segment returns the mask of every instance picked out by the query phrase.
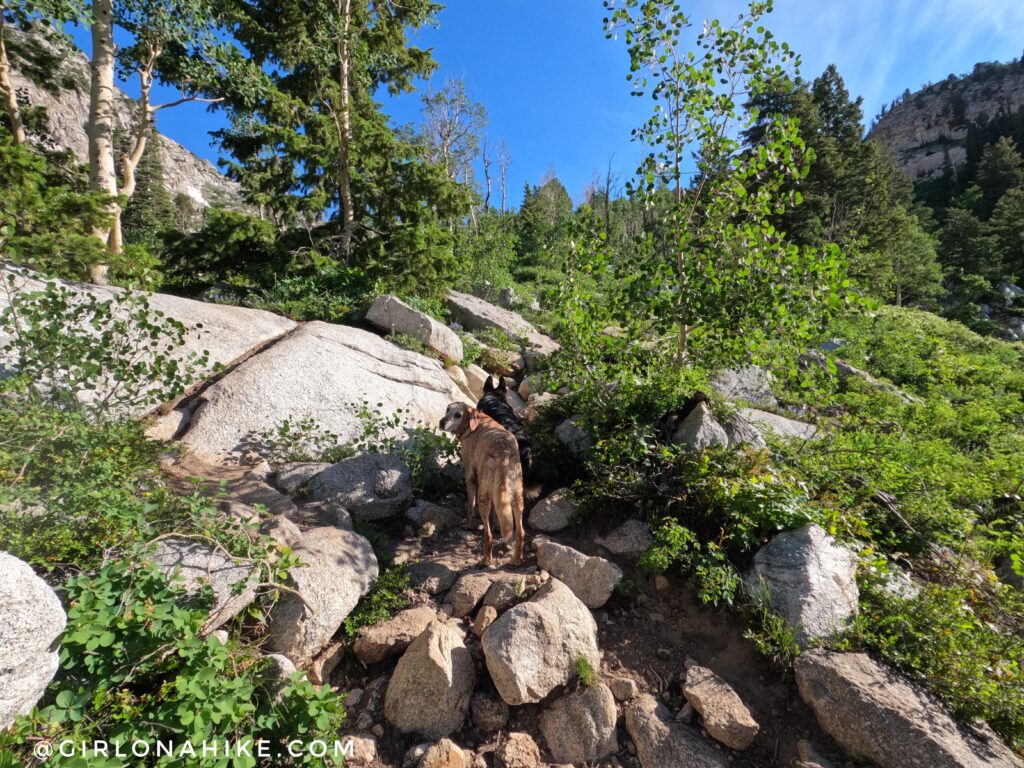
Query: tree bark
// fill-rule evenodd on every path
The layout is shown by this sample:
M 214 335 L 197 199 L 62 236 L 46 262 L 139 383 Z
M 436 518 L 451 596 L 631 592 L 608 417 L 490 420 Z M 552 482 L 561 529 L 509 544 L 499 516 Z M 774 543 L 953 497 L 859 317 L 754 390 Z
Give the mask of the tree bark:
M 146 149 L 153 127 L 153 110 L 151 100 L 151 94 L 153 79 L 153 70 L 160 51 L 151 51 L 148 61 L 138 70 L 140 81 L 140 96 L 135 124 L 132 133 L 130 150 L 122 159 L 122 181 L 117 194 L 128 202 L 132 197 L 137 186 L 136 171 Z M 118 204 L 109 237 L 109 253 L 120 254 L 123 250 L 122 207 Z
M 506 193 L 507 175 L 511 160 L 505 140 L 503 139 L 499 145 L 498 152 L 498 159 L 500 183 L 501 207 L 502 214 L 506 213 L 506 208 L 507 198 Z
M 93 0 L 92 7 L 93 16 L 91 29 L 92 49 L 89 122 L 88 126 L 89 172 L 90 190 L 114 197 L 118 195 L 114 150 L 114 117 L 115 95 L 114 87 L 115 49 L 113 34 L 113 0 Z M 97 284 L 106 284 L 108 280 L 108 264 L 97 264 L 90 267 L 90 279 Z M 112 224 L 94 230 L 94 235 L 108 244 L 109 251 Z M 120 205 L 114 199 L 109 205 L 110 213 L 114 220 L 119 219 Z
M 351 0 L 340 0 L 336 7 L 342 26 L 337 42 L 337 53 L 339 68 L 340 107 L 338 116 L 339 166 L 339 203 L 342 220 L 342 227 L 339 247 L 342 258 L 347 262 L 349 258 L 355 226 L 354 207 L 351 190 L 350 147 L 352 137 L 350 95 L 351 57 L 349 39 L 351 20 Z
M 486 213 L 490 208 L 490 199 L 492 190 L 491 164 L 492 160 L 488 151 L 487 140 L 485 136 L 483 144 L 482 153 L 483 168 L 485 179 L 485 193 L 483 203 L 483 208 Z
M 15 145 L 23 145 L 26 140 L 26 134 L 20 108 L 12 80 L 11 69 L 5 45 L 5 32 L 4 9 L 0 4 L 0 92 L 3 96 L 6 110 L 10 124 Z

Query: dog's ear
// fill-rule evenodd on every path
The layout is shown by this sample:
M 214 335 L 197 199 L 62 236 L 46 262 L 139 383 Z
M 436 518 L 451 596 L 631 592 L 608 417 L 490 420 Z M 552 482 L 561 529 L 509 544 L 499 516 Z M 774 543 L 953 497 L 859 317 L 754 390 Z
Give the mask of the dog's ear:
M 499 377 L 498 382 L 497 391 L 500 393 L 507 393 L 507 386 L 504 377 Z
M 483 390 L 485 393 L 494 391 L 495 388 L 490 375 L 488 375 L 487 379 L 484 384 Z
M 476 430 L 480 423 L 480 411 L 474 408 L 467 409 L 467 414 L 469 419 L 467 432 L 472 432 Z

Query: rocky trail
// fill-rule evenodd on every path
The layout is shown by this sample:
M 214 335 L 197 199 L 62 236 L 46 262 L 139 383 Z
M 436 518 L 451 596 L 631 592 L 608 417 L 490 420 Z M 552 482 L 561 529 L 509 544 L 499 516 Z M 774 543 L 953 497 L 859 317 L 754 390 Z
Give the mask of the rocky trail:
M 258 631 L 277 676 L 303 670 L 312 682 L 346 693 L 345 736 L 354 738 L 355 756 L 347 764 L 391 768 L 533 768 L 550 764 L 606 768 L 846 767 L 852 758 L 869 759 L 883 768 L 1022 765 L 992 733 L 955 724 L 941 705 L 865 655 L 812 650 L 815 640 L 834 636 L 858 610 L 857 557 L 814 525 L 779 534 L 756 554 L 748 579 L 764 579 L 775 610 L 797 631 L 805 650 L 792 669 L 781 669 L 759 656 L 738 611 L 705 608 L 680 578 L 648 575 L 636 562 L 653 541 L 648 525 L 636 520 L 582 521 L 569 488 L 557 490 L 527 513 L 528 558 L 515 568 L 500 547 L 493 568 L 478 568 L 481 532 L 466 521 L 463 496 L 416 498 L 412 470 L 398 456 L 368 452 L 335 463 L 274 460 L 267 435 L 281 420 L 314 418 L 342 444 L 357 438 L 362 427 L 352 405 L 370 400 L 383 412 L 433 426 L 451 400 L 476 401 L 487 370 L 460 366 L 462 344 L 455 332 L 390 296 L 377 301 L 371 324 L 381 331 L 401 331 L 445 358 L 444 362 L 400 347 L 370 330 L 315 322 L 301 325 L 257 311 L 156 296 L 152 302 L 194 329 L 190 344 L 211 351 L 205 383 L 152 419 L 149 435 L 170 445 L 163 465 L 172 491 L 186 496 L 197 489 L 215 499 L 223 519 L 252 522 L 301 561 Z M 764 445 L 766 431 L 797 440 L 814 440 L 815 426 L 775 413 L 766 370 L 747 368 L 728 373 L 713 384 L 726 398 L 752 404 L 723 425 L 705 401 L 665 422 L 666 434 L 695 451 L 711 446 Z M 192 592 L 209 582 L 216 598 L 205 627 L 217 633 L 259 596 L 259 577 L 251 565 L 205 543 L 168 536 L 154 549 L 153 562 Z M 537 391 L 530 365 L 558 345 L 510 311 L 454 292 L 449 303 L 464 329 L 502 328 L 527 342 L 522 354 L 491 356 L 489 372 L 507 376 L 523 415 L 559 394 Z M 342 625 L 391 563 L 404 566 L 411 579 L 407 608 L 349 638 Z M 0 561 L 0 610 L 19 606 L 25 594 L 45 606 L 48 587 L 14 558 Z M 38 699 L 50 677 L 13 678 L 0 662 L 0 706 L 19 685 L 15 712 Z M 555 432 L 569 451 L 585 455 L 590 438 L 569 418 Z M 41 629 L 29 620 L 0 635 L 0 658 Z M 39 668 L 56 669 L 46 649 L 38 648 Z M 230 631 L 254 631 L 249 621 Z

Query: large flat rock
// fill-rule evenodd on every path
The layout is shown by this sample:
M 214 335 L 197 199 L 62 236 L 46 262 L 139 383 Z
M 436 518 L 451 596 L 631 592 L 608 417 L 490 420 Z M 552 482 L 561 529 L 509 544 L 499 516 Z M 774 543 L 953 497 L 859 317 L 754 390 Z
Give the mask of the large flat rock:
M 529 347 L 544 355 L 548 355 L 561 348 L 557 342 L 539 331 L 519 314 L 497 306 L 475 296 L 453 290 L 449 292 L 447 303 L 454 319 L 469 331 L 478 331 L 493 328 L 501 330 L 511 338 L 521 340 Z
M 412 427 L 416 421 L 434 427 L 451 401 L 469 402 L 438 361 L 400 347 L 369 332 L 351 327 L 311 321 L 258 355 L 251 358 L 206 390 L 183 441 L 195 454 L 209 461 L 228 461 L 247 451 L 261 452 L 265 449 L 260 436 L 273 431 L 283 420 L 315 419 L 324 429 L 336 434 L 341 442 L 351 441 L 363 432 L 357 413 L 364 402 L 387 416 L 401 408 L 403 425 Z
M 186 343 L 170 353 L 173 358 L 182 360 L 194 353 L 209 352 L 209 360 L 205 370 L 197 372 L 200 376 L 211 373 L 217 365 L 228 366 L 273 340 L 296 328 L 297 324 L 292 320 L 260 310 L 202 302 L 165 294 L 148 294 L 151 309 L 183 324 L 187 330 Z M 15 287 L 18 294 L 43 290 L 47 281 L 36 274 L 10 265 L 0 265 L 0 280 L 7 281 L 10 275 L 15 275 Z M 52 280 L 59 285 L 83 297 L 92 296 L 103 302 L 127 293 L 123 289 L 97 286 L 65 280 Z M 10 300 L 6 291 L 0 291 L 0 312 L 7 308 Z M 8 341 L 9 336 L 0 329 L 0 347 Z M 138 409 L 140 413 L 150 409 Z
M 1020 768 L 1024 763 L 988 728 L 970 728 L 956 723 L 941 703 L 920 690 L 907 679 L 861 653 L 842 653 L 814 650 L 800 655 L 794 663 L 796 679 L 801 696 L 814 712 L 821 725 L 851 757 L 869 761 L 883 768 Z

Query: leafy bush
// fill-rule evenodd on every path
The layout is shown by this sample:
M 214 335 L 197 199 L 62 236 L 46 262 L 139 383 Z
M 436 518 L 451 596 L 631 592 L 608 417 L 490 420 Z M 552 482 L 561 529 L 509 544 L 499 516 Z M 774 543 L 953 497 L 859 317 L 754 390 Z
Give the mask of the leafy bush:
M 266 739 L 276 754 L 284 754 L 285 743 L 292 739 L 333 739 L 346 713 L 329 687 L 319 689 L 297 675 L 279 690 L 267 666 L 251 646 L 229 641 L 226 645 L 202 632 L 210 595 L 203 605 L 189 604 L 183 593 L 159 572 L 132 559 L 116 559 L 94 573 L 71 579 L 65 586 L 69 609 L 60 658 L 62 674 L 51 687 L 47 705 L 18 720 L 12 730 L 0 735 L 0 747 L 30 762 L 32 747 L 41 740 L 91 745 L 98 740 L 114 745 L 121 744 L 126 755 L 139 742 L 155 750 L 157 741 L 194 744 L 197 754 L 187 762 L 196 766 L 257 765 L 256 758 L 233 759 L 200 753 L 201 744 L 226 741 L 253 745 Z M 121 766 L 122 759 L 88 751 L 68 759 L 56 753 L 48 764 L 63 766 Z M 180 755 L 151 758 L 151 765 L 179 765 Z M 299 765 L 331 765 L 308 754 L 296 759 Z
M 267 451 L 266 459 L 273 463 L 302 462 L 323 462 L 336 463 L 355 454 L 351 447 L 343 444 L 340 436 L 323 427 L 316 419 L 308 417 L 299 420 L 286 419 L 270 430 L 261 431 L 258 436 L 258 441 Z
M 123 765 L 113 751 L 119 742 L 127 753 L 138 743 L 151 749 L 159 741 L 200 745 L 188 764 L 210 766 L 258 764 L 254 757 L 201 754 L 201 742 L 226 739 L 247 745 L 264 738 L 278 757 L 285 740 L 321 738 L 332 742 L 345 713 L 336 694 L 297 677 L 281 685 L 271 678 L 254 645 L 240 638 L 223 644 L 206 636 L 210 589 L 192 600 L 147 563 L 147 542 L 165 533 L 200 539 L 254 564 L 262 590 L 273 596 L 297 559 L 251 525 L 223 516 L 203 497 L 178 498 L 165 488 L 158 467 L 158 446 L 145 441 L 139 423 L 119 419 L 121 411 L 183 389 L 189 368 L 169 360 L 170 347 L 180 343 L 183 327 L 152 315 L 144 299 L 130 295 L 106 302 L 72 296 L 52 285 L 40 293 L 16 298 L 5 331 L 14 338 L 6 350 L 20 369 L 0 389 L 0 547 L 50 573 L 50 579 L 64 595 L 69 620 L 61 641 L 60 672 L 38 708 L 0 735 L 0 767 L 34 764 L 33 750 L 39 743 L 110 744 L 110 753 L 54 754 L 48 763 L 67 767 Z M 182 755 L 150 754 L 152 765 L 181 764 Z M 312 752 L 288 759 L 291 764 L 328 765 Z M 249 620 L 260 622 L 266 602 L 256 603 Z M 110 394 L 95 396 L 98 379 Z
M 344 620 L 343 627 L 345 634 L 349 637 L 354 637 L 360 628 L 373 625 L 391 618 L 395 614 L 409 605 L 408 593 L 411 583 L 411 577 L 406 568 L 400 564 L 383 569 L 372 591 L 362 598 L 351 614 Z
M 208 353 L 191 353 L 182 361 L 172 354 L 183 346 L 187 333 L 185 325 L 152 308 L 144 293 L 127 292 L 104 301 L 90 293 L 76 292 L 50 281 L 38 292 L 17 292 L 21 279 L 8 274 L 6 288 L 9 304 L 0 317 L 0 326 L 6 330 L 10 339 L 0 350 L 18 373 L 13 388 L 36 400 L 53 403 L 65 408 L 83 407 L 95 418 L 107 418 L 170 400 L 194 380 L 194 373 L 208 364 Z
M 358 409 L 357 414 L 362 426 L 362 432 L 351 445 L 357 452 L 389 453 L 403 460 L 412 470 L 414 490 L 417 495 L 435 498 L 456 489 L 460 481 L 445 469 L 458 454 L 458 443 L 451 436 L 437 431 L 433 425 L 418 424 L 410 425 L 406 423 L 403 409 L 398 409 L 387 415 L 383 415 L 365 400 Z

